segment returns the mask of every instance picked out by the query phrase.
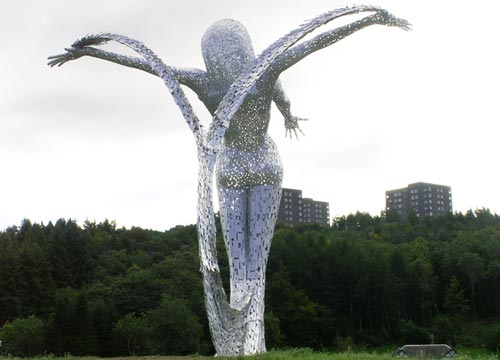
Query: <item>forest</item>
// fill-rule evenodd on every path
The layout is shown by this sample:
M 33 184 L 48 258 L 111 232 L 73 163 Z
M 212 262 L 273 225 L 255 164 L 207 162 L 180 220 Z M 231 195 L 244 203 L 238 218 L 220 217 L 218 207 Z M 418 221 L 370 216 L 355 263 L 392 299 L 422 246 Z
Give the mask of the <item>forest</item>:
M 455 346 L 485 347 L 494 351 L 500 347 L 500 216 L 485 209 L 445 215 L 435 219 L 422 219 L 411 215 L 403 222 L 395 213 L 382 213 L 379 217 L 360 212 L 335 218 L 329 228 L 307 225 L 297 227 L 277 226 L 268 263 L 266 294 L 266 341 L 269 348 L 343 349 L 357 347 L 365 349 L 409 343 L 445 342 Z M 118 228 L 113 221 L 78 223 L 70 219 L 61 219 L 54 223 L 38 224 L 25 219 L 19 226 L 11 226 L 0 233 L 0 353 L 16 356 L 33 356 L 43 354 L 113 356 L 130 355 L 213 354 L 204 306 L 201 276 L 199 266 L 196 226 L 178 226 L 163 232 L 137 228 Z M 222 240 L 219 236 L 219 259 L 223 278 L 228 279 L 227 259 Z

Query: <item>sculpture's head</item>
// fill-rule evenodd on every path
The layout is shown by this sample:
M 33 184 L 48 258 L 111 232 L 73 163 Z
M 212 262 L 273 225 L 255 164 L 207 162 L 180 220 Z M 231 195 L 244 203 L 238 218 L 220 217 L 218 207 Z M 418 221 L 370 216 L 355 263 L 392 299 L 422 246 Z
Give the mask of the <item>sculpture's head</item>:
M 201 44 L 202 48 L 202 53 L 209 78 L 232 82 L 238 77 L 250 62 L 254 60 L 255 56 L 250 37 L 248 32 L 244 26 L 237 21 L 230 19 L 225 19 L 216 22 L 208 28 L 203 36 Z

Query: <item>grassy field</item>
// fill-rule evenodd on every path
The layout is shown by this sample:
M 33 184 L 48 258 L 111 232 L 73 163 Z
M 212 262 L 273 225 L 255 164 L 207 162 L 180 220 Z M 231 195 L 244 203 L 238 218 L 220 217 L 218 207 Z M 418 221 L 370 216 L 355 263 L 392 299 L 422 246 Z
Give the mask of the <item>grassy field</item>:
M 335 360 L 391 360 L 398 359 L 393 357 L 391 352 L 381 353 L 357 352 L 339 352 L 335 353 L 321 352 L 314 352 L 308 349 L 296 349 L 285 351 L 271 351 L 267 353 L 248 357 L 217 357 L 218 360 L 236 360 L 240 359 L 263 360 Z M 500 360 L 500 354 L 496 354 L 485 351 L 481 349 L 459 349 L 459 355 L 453 359 L 458 360 Z M 106 360 L 203 360 L 214 359 L 214 357 L 200 356 L 195 355 L 191 356 L 159 356 L 137 357 L 123 357 L 109 358 Z M 100 358 L 92 357 L 60 357 L 47 356 L 35 358 L 32 360 L 100 360 Z M 0 359 L 11 360 L 27 360 L 26 358 L 4 357 L 0 356 Z

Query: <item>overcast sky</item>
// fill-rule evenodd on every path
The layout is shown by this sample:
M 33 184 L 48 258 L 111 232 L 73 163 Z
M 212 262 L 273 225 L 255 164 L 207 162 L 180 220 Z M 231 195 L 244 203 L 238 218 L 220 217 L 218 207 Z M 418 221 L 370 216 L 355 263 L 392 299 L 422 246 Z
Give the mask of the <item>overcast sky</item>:
M 146 73 L 94 59 L 81 59 L 58 68 L 46 67 L 46 56 L 57 54 L 76 39 L 89 33 L 114 32 L 141 40 L 171 66 L 204 68 L 199 43 L 205 28 L 220 18 L 235 18 L 247 26 L 257 53 L 304 21 L 331 9 L 355 3 L 323 0 L 215 0 L 205 1 L 183 0 L 1 0 L 0 5 L 0 161 L 0 229 L 19 224 L 23 218 L 45 223 L 68 217 L 81 223 L 86 220 L 115 220 L 119 226 L 135 226 L 163 230 L 177 225 L 196 223 L 197 162 L 194 139 L 162 81 Z M 499 73 L 498 18 L 500 3 L 493 0 L 375 0 L 365 3 L 379 5 L 413 23 L 413 32 L 379 26 L 366 29 L 328 48 L 315 53 L 283 74 L 281 78 L 295 114 L 310 119 L 301 125 L 306 136 L 297 141 L 284 138 L 283 118 L 274 108 L 270 131 L 280 149 L 285 171 L 284 187 L 303 189 L 303 196 L 329 202 L 332 217 L 362 210 L 377 215 L 385 207 L 385 190 L 403 187 L 412 182 L 424 181 L 451 186 L 456 212 L 485 207 L 500 212 L 500 173 L 498 169 Z M 204 122 L 209 123 L 209 115 L 190 92 L 191 101 Z

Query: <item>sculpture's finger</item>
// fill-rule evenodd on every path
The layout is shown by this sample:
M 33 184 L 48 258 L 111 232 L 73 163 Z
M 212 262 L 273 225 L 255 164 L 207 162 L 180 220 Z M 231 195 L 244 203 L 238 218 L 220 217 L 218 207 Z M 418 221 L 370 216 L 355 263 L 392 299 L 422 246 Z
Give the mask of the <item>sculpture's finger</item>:
M 395 17 L 391 15 L 388 25 L 392 26 L 396 26 L 406 31 L 408 31 L 412 30 L 412 25 L 407 20 L 400 18 Z
M 56 55 L 53 55 L 48 57 L 47 59 L 56 59 L 61 57 L 65 55 L 66 54 L 60 54 Z
M 63 55 L 59 55 L 55 56 L 52 56 L 47 59 L 50 60 L 47 64 L 52 67 L 56 65 L 59 65 L 60 67 L 60 64 L 63 60 Z
M 73 47 L 67 47 L 69 48 L 64 48 L 66 52 L 67 51 L 69 53 L 74 53 L 77 49 Z
M 407 21 L 403 19 L 401 19 L 401 24 L 398 26 L 404 30 L 409 31 L 413 30 L 412 29 L 412 24 Z

